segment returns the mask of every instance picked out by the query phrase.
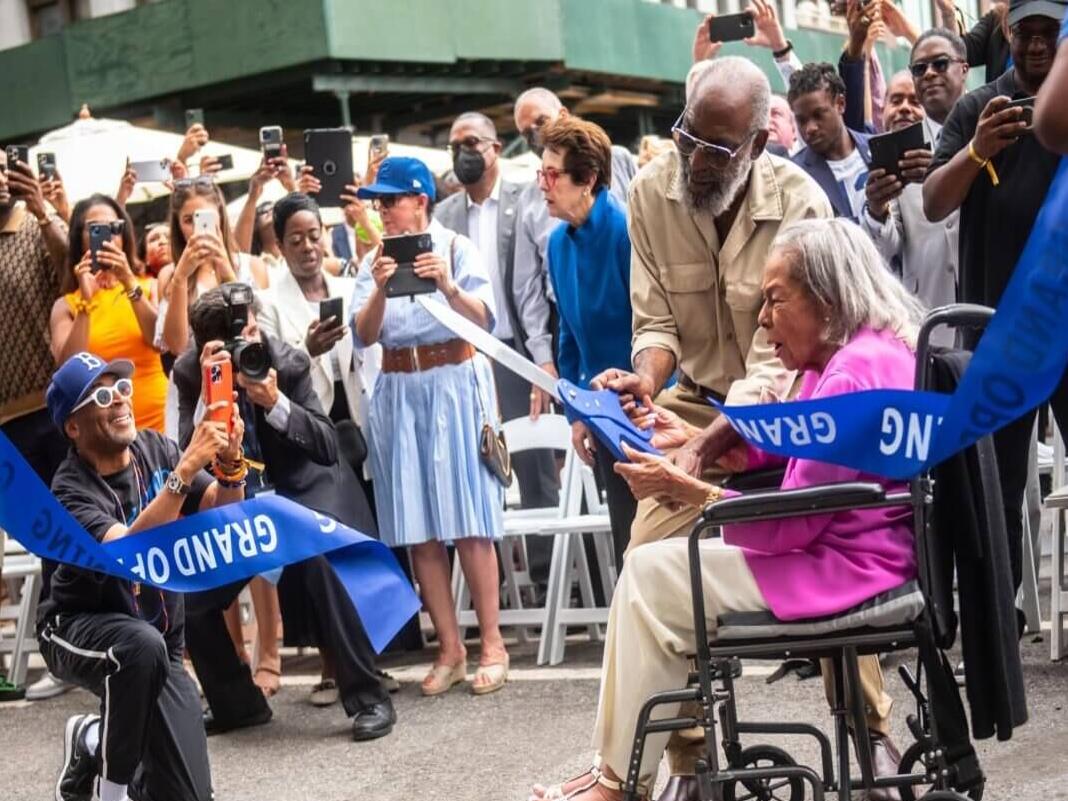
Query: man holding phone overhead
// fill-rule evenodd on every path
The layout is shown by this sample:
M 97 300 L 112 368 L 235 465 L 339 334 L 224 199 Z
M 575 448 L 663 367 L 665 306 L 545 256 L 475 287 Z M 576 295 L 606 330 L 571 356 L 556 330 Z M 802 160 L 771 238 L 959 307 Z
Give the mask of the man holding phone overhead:
M 1057 169 L 1061 156 L 1045 148 L 1030 131 L 1023 106 L 1011 106 L 1012 100 L 1033 97 L 1047 80 L 1056 50 L 1058 33 L 1068 4 L 1063 0 L 1011 0 L 1006 18 L 1013 67 L 996 80 L 963 96 L 949 114 L 923 187 L 924 211 L 932 222 L 944 221 L 955 209 L 960 211 L 960 300 L 996 307 L 1022 253 Z M 1035 415 L 1033 411 L 994 434 L 1015 585 L 1019 588 L 1022 578 L 1022 503 Z M 1068 382 L 1063 380 L 1050 399 L 1061 432 L 1068 431 Z
M 893 76 L 889 81 L 882 128 L 890 133 L 871 139 L 874 156 L 884 136 L 892 146 L 918 126 L 926 148 L 906 145 L 891 151 L 897 159 L 894 171 L 873 163 L 866 189 L 866 203 L 860 221 L 884 257 L 900 275 L 905 286 L 931 308 L 955 302 L 957 297 L 957 277 L 959 258 L 959 211 L 954 211 L 940 223 L 931 223 L 924 214 L 922 182 L 933 157 L 932 150 L 940 144 L 943 126 L 953 106 L 964 93 L 968 70 L 964 42 L 949 30 L 935 29 L 923 33 L 912 48 L 909 70 Z M 935 333 L 935 342 L 952 345 L 952 332 L 942 330 Z

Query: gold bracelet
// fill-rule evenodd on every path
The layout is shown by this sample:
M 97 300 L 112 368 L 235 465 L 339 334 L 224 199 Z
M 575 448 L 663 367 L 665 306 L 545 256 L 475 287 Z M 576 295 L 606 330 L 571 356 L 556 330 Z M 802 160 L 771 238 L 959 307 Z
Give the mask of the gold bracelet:
M 986 171 L 994 188 L 999 185 L 999 179 L 996 171 L 990 160 L 981 158 L 974 148 L 974 141 L 969 141 L 967 153 L 970 160 L 977 164 Z

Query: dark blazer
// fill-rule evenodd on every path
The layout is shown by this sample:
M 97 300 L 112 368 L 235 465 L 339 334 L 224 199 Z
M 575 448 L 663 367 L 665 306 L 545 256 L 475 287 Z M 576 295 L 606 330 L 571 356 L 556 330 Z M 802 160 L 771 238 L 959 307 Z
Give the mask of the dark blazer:
M 347 461 L 339 457 L 336 431 L 332 422 L 324 413 L 312 386 L 309 356 L 276 339 L 265 337 L 270 349 L 279 389 L 290 401 L 291 409 L 286 432 L 278 432 L 266 419 L 266 412 L 260 407 L 256 406 L 254 420 L 245 420 L 246 427 L 254 425 L 266 468 L 267 477 L 278 494 L 374 537 L 377 530 L 362 488 Z M 179 396 L 179 443 L 184 449 L 192 438 L 194 413 L 201 393 L 201 373 L 197 350 L 190 348 L 176 361 L 173 374 Z
M 487 271 L 497 270 L 506 291 L 507 310 L 497 309 L 498 315 L 507 314 L 511 323 L 515 348 L 526 357 L 525 347 L 526 335 L 521 326 L 513 285 L 515 265 L 515 247 L 519 199 L 525 185 L 512 182 L 502 179 L 499 194 L 497 229 L 498 265 L 485 264 Z M 435 207 L 434 216 L 443 226 L 464 236 L 468 236 L 468 207 L 466 190 L 452 194 Z
M 806 146 L 791 159 L 806 171 L 820 186 L 824 191 L 831 203 L 836 215 L 852 219 L 854 214 L 845 191 L 836 180 L 832 171 L 824 158 Z M 847 129 L 866 164 L 870 164 L 871 158 L 870 149 L 868 144 L 869 136 L 851 129 Z
M 355 256 L 350 246 L 348 238 L 347 230 L 344 224 L 338 224 L 332 228 L 331 233 L 333 254 L 337 258 L 343 261 L 347 261 Z

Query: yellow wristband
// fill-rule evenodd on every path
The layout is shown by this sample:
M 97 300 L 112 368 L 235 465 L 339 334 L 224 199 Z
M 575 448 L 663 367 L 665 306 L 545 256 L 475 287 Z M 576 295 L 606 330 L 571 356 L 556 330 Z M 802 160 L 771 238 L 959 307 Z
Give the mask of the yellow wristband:
M 973 142 L 969 142 L 967 154 L 970 159 L 986 171 L 993 186 L 999 186 L 999 179 L 996 171 L 993 165 L 989 159 L 982 159 L 975 150 Z

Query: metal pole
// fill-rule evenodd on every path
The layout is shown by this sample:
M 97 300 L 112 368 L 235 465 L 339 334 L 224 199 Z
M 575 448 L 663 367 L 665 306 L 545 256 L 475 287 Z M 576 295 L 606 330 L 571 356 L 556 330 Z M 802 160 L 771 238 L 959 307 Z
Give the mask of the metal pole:
M 350 92 L 345 90 L 335 90 L 334 94 L 337 98 L 340 104 L 342 126 L 351 130 L 353 129 L 351 115 L 349 105 Z

